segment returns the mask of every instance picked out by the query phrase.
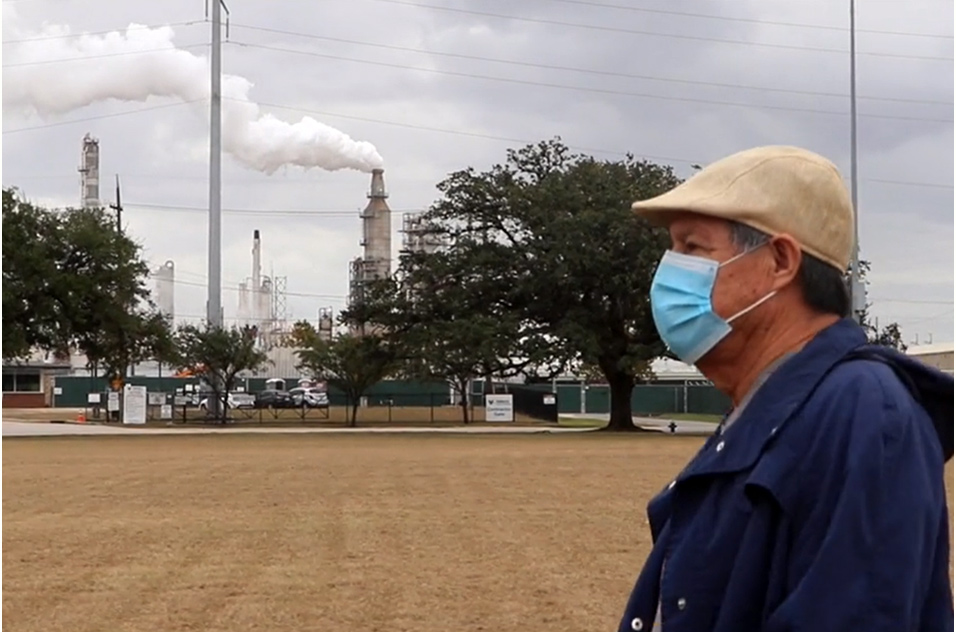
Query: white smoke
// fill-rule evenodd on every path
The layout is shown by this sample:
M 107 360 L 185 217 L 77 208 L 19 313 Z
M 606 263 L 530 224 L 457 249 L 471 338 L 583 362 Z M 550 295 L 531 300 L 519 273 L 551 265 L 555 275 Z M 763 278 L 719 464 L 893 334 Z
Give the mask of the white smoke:
M 175 47 L 173 30 L 169 27 L 151 28 L 133 24 L 124 31 L 98 35 L 85 34 L 74 37 L 56 37 L 71 34 L 68 26 L 48 25 L 38 32 L 24 32 L 15 27 L 15 17 L 4 11 L 4 41 L 19 40 L 4 49 L 3 106 L 25 109 L 45 118 L 58 115 L 99 102 L 111 100 L 143 102 L 152 97 L 174 98 L 187 102 L 203 101 L 208 104 L 210 87 L 208 59 Z M 351 169 L 366 171 L 382 167 L 382 158 L 372 143 L 354 140 L 346 134 L 307 116 L 293 125 L 262 111 L 249 97 L 253 83 L 242 77 L 224 74 L 222 78 L 222 125 L 224 150 L 248 167 L 269 174 L 284 166 L 316 167 L 327 170 Z M 57 60 L 53 63 L 34 63 Z

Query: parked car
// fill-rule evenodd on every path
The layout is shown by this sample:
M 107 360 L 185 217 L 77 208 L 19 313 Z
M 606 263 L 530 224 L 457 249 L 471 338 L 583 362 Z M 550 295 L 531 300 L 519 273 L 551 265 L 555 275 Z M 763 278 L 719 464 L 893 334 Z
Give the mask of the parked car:
M 289 393 L 292 397 L 297 407 L 305 406 L 311 408 L 325 408 L 329 407 L 329 402 L 328 393 L 323 389 L 316 387 L 298 387 L 290 390 Z
M 256 394 L 255 401 L 255 408 L 292 408 L 296 407 L 295 401 L 289 392 L 275 389 L 267 389 Z
M 229 409 L 250 409 L 255 407 L 256 400 L 254 396 L 248 393 L 240 392 L 232 392 L 228 394 L 226 408 Z M 202 411 L 206 411 L 209 405 L 209 396 L 202 399 L 199 403 L 199 407 Z

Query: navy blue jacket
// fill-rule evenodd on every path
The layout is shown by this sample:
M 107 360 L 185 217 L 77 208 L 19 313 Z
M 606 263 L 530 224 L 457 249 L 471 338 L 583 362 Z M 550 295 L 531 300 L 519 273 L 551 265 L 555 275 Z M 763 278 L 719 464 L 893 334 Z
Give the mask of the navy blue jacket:
M 953 630 L 953 601 L 949 575 L 949 530 L 943 467 L 953 451 L 953 378 L 888 349 L 865 347 L 878 358 L 849 358 L 866 343 L 864 333 L 854 322 L 843 320 L 826 329 L 773 373 L 732 426 L 712 436 L 677 478 L 649 503 L 648 512 L 654 545 L 627 604 L 619 631 L 651 631 L 659 601 L 664 632 L 864 632 L 890 631 L 923 632 Z

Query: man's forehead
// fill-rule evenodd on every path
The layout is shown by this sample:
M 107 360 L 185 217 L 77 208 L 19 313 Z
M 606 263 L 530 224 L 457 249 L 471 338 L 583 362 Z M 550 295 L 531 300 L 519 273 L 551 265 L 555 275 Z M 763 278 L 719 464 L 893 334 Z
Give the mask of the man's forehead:
M 713 239 L 730 238 L 730 224 L 725 220 L 688 212 L 675 213 L 670 219 L 669 231 L 672 238 L 676 240 L 685 240 L 693 237 Z

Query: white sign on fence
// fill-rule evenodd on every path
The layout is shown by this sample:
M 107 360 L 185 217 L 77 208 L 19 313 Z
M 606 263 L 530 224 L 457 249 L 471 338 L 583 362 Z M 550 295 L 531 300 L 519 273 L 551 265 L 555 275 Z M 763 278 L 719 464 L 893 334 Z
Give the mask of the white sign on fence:
M 145 424 L 147 415 L 147 387 L 143 386 L 126 385 L 124 388 L 123 413 L 123 424 Z
M 111 412 L 115 412 L 120 410 L 120 406 L 119 393 L 114 391 L 108 393 L 107 402 L 107 410 Z
M 487 394 L 485 397 L 485 420 L 488 422 L 514 422 L 513 394 Z
M 172 419 L 172 406 L 167 404 L 163 404 L 160 408 L 160 415 L 161 419 L 165 420 Z
M 88 404 L 101 404 L 101 393 L 88 393 Z
M 147 398 L 148 396 L 148 404 L 151 406 L 160 406 L 164 404 L 166 399 L 166 394 L 162 392 L 149 392 Z

